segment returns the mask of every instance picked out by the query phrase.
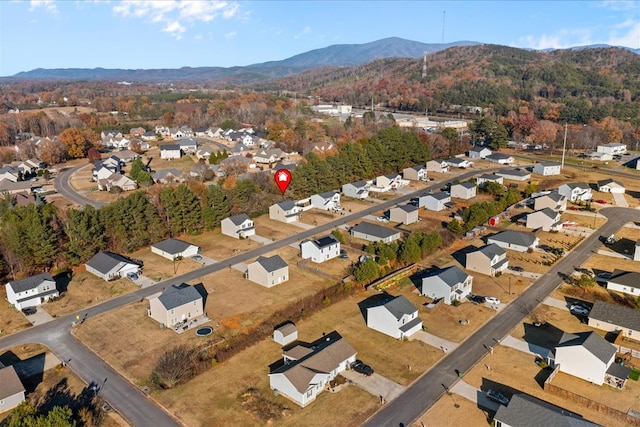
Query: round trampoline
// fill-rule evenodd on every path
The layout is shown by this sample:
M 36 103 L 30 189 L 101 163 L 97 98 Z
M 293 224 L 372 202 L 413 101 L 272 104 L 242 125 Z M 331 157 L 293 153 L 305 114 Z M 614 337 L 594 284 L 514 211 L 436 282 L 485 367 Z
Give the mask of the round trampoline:
M 199 327 L 195 332 L 195 334 L 200 337 L 204 337 L 212 334 L 213 330 L 213 328 L 209 326 Z

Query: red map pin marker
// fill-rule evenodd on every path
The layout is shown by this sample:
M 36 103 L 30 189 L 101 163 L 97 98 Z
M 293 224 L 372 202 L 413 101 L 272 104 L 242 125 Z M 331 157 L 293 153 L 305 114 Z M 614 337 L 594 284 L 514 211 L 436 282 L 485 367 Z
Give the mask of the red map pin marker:
M 277 185 L 281 191 L 284 196 L 284 193 L 291 182 L 292 177 L 290 172 L 285 169 L 280 169 L 275 172 L 274 178 Z

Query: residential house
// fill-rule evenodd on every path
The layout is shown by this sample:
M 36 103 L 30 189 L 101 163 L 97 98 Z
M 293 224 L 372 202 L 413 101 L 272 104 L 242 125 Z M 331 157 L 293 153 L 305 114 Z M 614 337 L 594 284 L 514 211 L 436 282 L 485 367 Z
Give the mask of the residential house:
M 562 224 L 560 221 L 560 213 L 549 208 L 544 208 L 526 215 L 526 228 L 533 229 L 541 229 L 544 231 L 557 231 L 562 228 Z
M 222 160 L 218 163 L 227 176 L 237 176 L 244 173 L 250 169 L 255 169 L 256 167 L 255 159 L 242 156 L 232 156 Z
M 111 191 L 111 189 L 115 187 L 119 188 L 123 191 L 132 191 L 137 189 L 137 185 L 135 181 L 126 176 L 119 173 L 113 173 L 106 178 L 98 180 L 98 189 L 102 191 Z
M 102 131 L 100 136 L 102 140 L 103 139 L 107 138 L 122 139 L 123 135 L 120 131 L 111 129 L 113 130 L 106 130 Z
M 208 128 L 206 127 L 200 127 L 194 129 L 194 136 L 197 137 L 206 137 L 208 136 L 207 133 Z
M 332 235 L 330 234 L 315 240 L 305 240 L 300 243 L 301 255 L 302 259 L 310 259 L 317 264 L 337 257 L 340 253 L 340 242 Z
M 566 210 L 567 206 L 567 197 L 561 194 L 557 191 L 553 191 L 546 194 L 541 195 L 533 199 L 533 209 L 538 210 L 548 208 L 553 210 L 562 212 Z
M 139 137 L 144 141 L 156 141 L 157 139 L 157 133 L 153 131 L 148 131 Z
M 116 158 L 121 164 L 129 163 L 136 159 L 140 158 L 140 155 L 130 150 L 119 150 L 121 151 L 116 151 L 112 153 L 112 157 Z
M 454 158 L 447 159 L 446 162 L 449 167 L 454 168 L 464 169 L 469 168 L 473 166 L 473 162 L 470 161 L 466 159 L 457 157 L 452 157 Z
M 97 182 L 103 179 L 109 178 L 112 174 L 117 172 L 120 169 L 106 166 L 99 161 L 98 161 L 94 167 L 92 173 L 92 177 L 93 181 Z
M 22 308 L 40 305 L 50 299 L 59 297 L 59 293 L 56 287 L 56 284 L 50 273 L 46 272 L 19 280 L 10 281 L 6 285 L 6 295 L 7 299 L 16 309 L 21 310 Z
M 204 315 L 204 306 L 206 295 L 206 291 L 202 285 L 191 286 L 187 284 L 183 283 L 179 286 L 173 285 L 162 292 L 148 297 L 149 305 L 147 312 L 148 316 L 160 323 L 164 327 L 177 328 L 191 319 Z
M 444 173 L 448 172 L 449 168 L 447 161 L 439 159 L 437 160 L 433 160 L 427 161 L 426 166 L 427 171 L 430 172 L 440 173 Z
M 588 326 L 608 332 L 619 332 L 624 336 L 636 340 L 640 340 L 640 311 L 627 307 L 598 300 L 597 299 L 588 315 Z
M 301 214 L 302 208 L 289 199 L 285 201 L 279 202 L 274 204 L 269 207 L 269 217 L 270 219 L 286 223 L 294 222 L 299 220 Z
M 529 180 L 531 177 L 530 173 L 523 169 L 504 169 L 496 172 L 496 175 L 500 176 L 507 180 L 516 181 L 520 181 L 520 182 Z
M 313 152 L 321 156 L 321 157 L 328 154 L 333 154 L 337 152 L 337 147 L 333 143 L 326 141 L 322 141 L 324 142 L 319 142 L 311 144 L 309 148 L 305 150 L 305 154 L 309 152 Z
M 287 162 L 286 163 L 281 161 L 273 165 L 272 169 L 272 173 L 276 173 L 274 172 L 281 169 L 285 169 L 291 172 L 297 167 L 297 164 L 293 163 Z
M 160 146 L 160 158 L 168 160 L 174 159 L 178 159 L 182 157 L 182 151 L 180 145 L 176 144 L 166 144 Z
M 499 405 L 498 409 L 493 419 L 495 427 L 531 427 L 536 426 L 597 427 L 601 426 L 585 419 L 564 409 L 533 397 L 525 394 L 514 394 L 509 401 L 507 406 Z
M 141 127 L 137 127 L 135 128 L 131 128 L 129 134 L 133 137 L 139 138 L 147 131 L 143 128 Z
M 209 127 L 206 131 L 206 136 L 210 137 L 211 138 L 221 138 L 221 136 L 223 131 L 224 130 L 218 127 Z
M 472 287 L 473 277 L 469 275 L 456 266 L 440 269 L 436 272 L 428 276 L 423 278 L 420 293 L 425 296 L 435 299 L 443 298 L 445 304 L 451 305 L 456 300 L 461 301 L 472 292 Z
M 595 151 L 597 152 L 590 152 L 585 154 L 585 156 L 588 160 L 595 161 L 599 161 L 604 162 L 613 160 L 613 156 L 611 154 L 599 152 Z
M 166 137 L 170 136 L 171 132 L 170 133 L 170 128 L 165 126 L 157 125 L 155 128 L 155 133 L 164 137 Z
M 468 157 L 472 159 L 484 159 L 488 156 L 489 156 L 493 153 L 491 149 L 488 147 L 479 145 L 475 145 L 469 150 Z
M 375 187 L 381 190 L 377 191 L 387 191 L 397 189 L 405 185 L 400 174 L 394 173 L 389 175 L 378 176 L 375 181 Z
M 182 183 L 186 181 L 185 177 L 183 172 L 177 169 L 167 169 L 165 170 L 159 170 L 152 174 L 152 178 L 155 183 L 164 184 Z
M 597 181 L 597 185 L 598 191 L 603 192 L 609 193 L 624 194 L 625 192 L 625 188 L 624 184 L 623 184 L 618 181 L 611 179 L 601 180 Z
M 592 191 L 591 187 L 587 184 L 582 182 L 574 183 L 565 184 L 561 185 L 558 189 L 558 193 L 565 196 L 569 201 L 573 202 L 577 202 L 588 201 L 592 199 Z
M 289 280 L 289 268 L 287 263 L 278 255 L 274 255 L 270 257 L 259 256 L 256 261 L 248 265 L 247 268 L 246 277 L 251 281 L 268 288 L 285 282 Z
M 476 181 L 477 185 L 481 188 L 483 187 L 485 183 L 490 182 L 494 182 L 503 185 L 504 183 L 504 178 L 501 176 L 494 174 L 483 174 L 478 177 Z
M 450 195 L 452 198 L 456 198 L 468 200 L 476 197 L 476 193 L 477 189 L 475 184 L 470 182 L 465 182 L 457 184 L 452 184 L 450 190 Z
M 25 401 L 25 388 L 15 370 L 14 366 L 11 365 L 6 367 L 0 363 L 0 413 L 13 409 L 21 403 Z
M 169 136 L 173 139 L 175 139 L 190 138 L 194 136 L 194 132 L 193 131 L 190 127 L 184 126 L 179 127 L 169 128 Z
M 440 191 L 442 192 L 424 194 L 418 198 L 418 207 L 423 207 L 428 210 L 435 211 L 441 211 L 449 207 L 449 205 L 451 202 L 451 197 L 448 192 Z
M 245 214 L 240 214 L 226 218 L 221 221 L 221 230 L 222 234 L 236 238 L 247 238 L 255 235 L 255 231 L 254 222 Z
M 159 255 L 173 261 L 179 258 L 187 258 L 199 254 L 200 250 L 200 247 L 178 239 L 170 238 L 151 245 L 151 252 Z
M 505 271 L 508 267 L 509 261 L 506 256 L 506 251 L 502 248 L 495 244 L 489 244 L 466 254 L 465 267 L 466 269 L 490 276 L 494 276 L 499 272 Z
M 637 297 L 640 297 L 640 272 L 619 270 L 620 269 L 615 269 L 607 282 L 606 288 L 610 290 L 616 291 Z
M 4 180 L 13 182 L 17 182 L 20 179 L 22 179 L 22 172 L 20 169 L 4 165 L 0 170 L 0 181 Z
M 422 321 L 418 316 L 418 310 L 405 296 L 396 296 L 380 305 L 367 308 L 366 315 L 366 322 L 368 327 L 383 333 L 397 339 L 402 339 L 409 336 L 422 329 Z
M 640 261 L 640 239 L 638 240 L 637 240 L 635 245 L 633 259 L 635 261 Z
M 534 234 L 509 230 L 506 230 L 493 235 L 487 238 L 487 244 L 495 243 L 497 245 L 505 249 L 509 249 L 520 252 L 527 252 L 530 248 L 532 249 L 538 246 L 539 240 Z
M 514 158 L 511 156 L 501 153 L 493 153 L 485 157 L 485 159 L 491 162 L 501 164 L 511 164 L 514 162 Z
M 212 155 L 217 154 L 220 150 L 219 148 L 206 145 L 204 146 L 199 146 L 195 154 L 196 156 L 199 160 L 203 159 L 208 160 Z
M 312 206 L 317 209 L 332 211 L 340 210 L 340 193 L 335 191 L 330 191 L 310 196 L 310 201 Z
M 614 365 L 616 347 L 594 331 L 577 333 L 564 333 L 555 348 L 552 363 L 559 367 L 560 371 L 598 385 L 605 383 L 612 385 L 617 381 L 620 369 L 618 365 Z M 625 373 L 621 379 L 625 382 L 630 368 L 626 368 Z
M 15 194 L 26 191 L 30 191 L 31 187 L 32 181 L 22 181 L 14 182 L 10 180 L 0 180 L 0 195 L 7 194 Z
M 548 161 L 542 161 L 535 164 L 532 169 L 533 173 L 544 176 L 548 176 L 559 175 L 561 172 L 561 164 L 556 162 Z
M 419 208 L 413 204 L 405 204 L 390 209 L 390 215 L 389 217 L 391 222 L 396 222 L 401 223 L 406 225 L 414 223 L 420 221 L 419 214 Z
M 338 332 L 334 331 L 322 336 L 316 341 L 306 345 L 298 345 L 284 352 L 282 363 L 269 373 L 270 388 L 299 405 L 304 407 L 315 400 L 316 396 L 326 389 L 327 384 L 354 362 L 357 353 L 351 346 Z
M 273 336 L 273 340 L 278 343 L 284 346 L 291 343 L 298 339 L 298 333 L 295 324 L 291 322 L 288 322 L 274 329 Z
M 177 141 L 176 142 L 176 143 L 184 153 L 189 154 L 195 154 L 198 148 L 199 143 L 197 139 L 188 137 L 188 138 L 181 139 Z
M 229 156 L 233 157 L 240 156 L 247 156 L 250 152 L 250 148 L 245 145 L 241 143 L 237 143 L 234 147 L 233 146 L 229 152 Z
M 85 263 L 86 270 L 91 273 L 107 281 L 124 277 L 129 273 L 138 274 L 142 267 L 142 265 L 118 254 L 100 251 Z
M 349 183 L 342 185 L 342 193 L 345 197 L 349 197 L 357 199 L 365 199 L 369 196 L 370 184 L 366 181 L 359 181 L 357 182 Z
M 617 156 L 622 155 L 627 153 L 627 148 L 626 144 L 611 142 L 613 143 L 609 143 L 602 145 L 597 145 L 597 152 L 601 153 L 605 153 L 611 156 Z
M 380 225 L 367 222 L 362 222 L 350 228 L 349 232 L 352 236 L 372 242 L 380 242 L 388 243 L 397 240 L 402 236 L 400 231 L 390 229 Z
M 261 149 L 253 156 L 254 160 L 258 163 L 265 164 L 269 164 L 274 163 L 280 160 L 284 157 L 284 152 L 278 148 L 272 149 Z
M 426 181 L 427 177 L 427 167 L 422 165 L 416 165 L 416 166 L 405 168 L 402 175 L 404 180 Z

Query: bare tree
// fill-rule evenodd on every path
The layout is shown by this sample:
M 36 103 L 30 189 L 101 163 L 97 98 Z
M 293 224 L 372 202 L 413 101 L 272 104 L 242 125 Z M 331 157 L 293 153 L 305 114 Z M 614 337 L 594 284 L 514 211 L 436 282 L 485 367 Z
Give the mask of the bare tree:
M 196 349 L 183 344 L 179 346 L 166 350 L 159 358 L 153 370 L 152 379 L 155 383 L 164 388 L 171 388 L 193 377 L 197 372 L 197 368 L 198 362 Z

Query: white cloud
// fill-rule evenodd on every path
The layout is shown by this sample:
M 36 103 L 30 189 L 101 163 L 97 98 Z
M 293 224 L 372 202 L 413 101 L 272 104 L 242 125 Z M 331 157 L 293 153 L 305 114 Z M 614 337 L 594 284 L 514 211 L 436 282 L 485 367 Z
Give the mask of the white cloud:
M 232 31 L 227 33 L 223 36 L 227 39 L 230 39 L 235 37 L 237 35 L 237 31 Z
M 609 34 L 609 39 L 605 43 L 615 46 L 624 46 L 634 48 L 640 48 L 640 21 L 630 19 L 617 25 Z
M 597 7 L 605 8 L 610 9 L 616 11 L 624 11 L 636 9 L 639 7 L 637 2 L 633 0 L 605 0 L 596 4 Z
M 178 39 L 182 38 L 182 34 L 186 32 L 188 25 L 198 22 L 210 22 L 219 17 L 226 19 L 234 18 L 239 13 L 239 5 L 233 1 L 217 0 L 123 0 L 112 8 L 113 12 L 124 17 L 133 17 L 142 19 L 147 22 L 164 24 L 162 31 L 170 34 Z
M 41 7 L 45 9 L 46 11 L 50 13 L 57 14 L 58 10 L 54 0 L 31 0 L 30 3 L 30 11 L 34 11 L 36 9 Z
M 605 44 L 613 46 L 622 46 L 634 48 L 640 48 L 640 24 L 637 20 L 629 19 L 611 27 L 608 33 L 599 29 L 598 31 L 587 29 L 572 29 L 574 30 L 563 29 L 553 34 L 530 35 L 520 39 L 516 45 L 540 50 L 543 49 L 563 49 L 572 47 L 596 44 Z
M 302 31 L 294 36 L 294 39 L 299 39 L 304 36 L 312 33 L 311 27 L 307 26 L 305 26 Z

